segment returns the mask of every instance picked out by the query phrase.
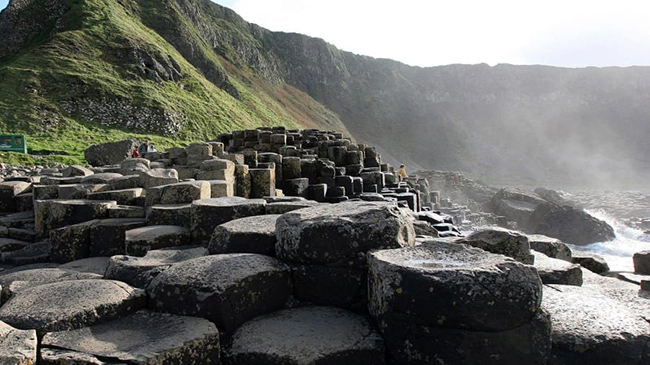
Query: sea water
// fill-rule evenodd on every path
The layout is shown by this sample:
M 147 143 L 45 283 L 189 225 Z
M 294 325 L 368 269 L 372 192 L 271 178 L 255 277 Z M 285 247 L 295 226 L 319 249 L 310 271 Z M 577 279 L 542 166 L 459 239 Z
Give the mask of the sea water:
M 633 262 L 632 258 L 634 253 L 645 250 L 650 250 L 650 235 L 645 234 L 643 230 L 630 227 L 603 210 L 591 211 L 587 209 L 586 212 L 597 218 L 606 222 L 615 230 L 616 238 L 611 241 L 595 243 L 587 245 L 567 245 L 573 250 L 575 250 L 597 254 L 603 257 L 608 264 L 611 271 L 634 271 Z
M 633 227 L 625 223 L 625 221 L 650 217 L 650 194 L 646 191 L 613 191 L 583 191 L 571 193 L 565 193 L 567 199 L 577 202 L 580 206 L 584 207 L 586 212 L 597 218 L 606 222 L 614 229 L 616 237 L 613 241 L 595 243 L 588 245 L 568 245 L 571 249 L 598 254 L 604 258 L 612 271 L 634 271 L 633 258 L 634 253 L 645 250 L 650 250 L 650 234 L 645 233 L 644 230 Z

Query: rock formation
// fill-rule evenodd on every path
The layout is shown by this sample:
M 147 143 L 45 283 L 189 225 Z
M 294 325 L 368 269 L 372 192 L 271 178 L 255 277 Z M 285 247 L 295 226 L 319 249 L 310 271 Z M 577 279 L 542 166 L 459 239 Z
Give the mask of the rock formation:
M 400 182 L 374 147 L 355 143 L 338 133 L 264 128 L 226 133 L 217 139 L 100 167 L 67 167 L 14 170 L 0 185 L 0 339 L 0 362 L 27 363 L 37 358 L 44 364 L 74 363 L 291 364 L 337 364 L 520 363 L 542 364 L 587 359 L 600 365 L 598 346 L 610 346 L 616 354 L 625 349 L 625 360 L 646 361 L 646 322 L 634 314 L 648 309 L 648 305 L 630 291 L 603 280 L 602 294 L 596 288 L 598 280 L 568 261 L 572 255 L 560 241 L 492 227 L 461 237 L 453 217 L 435 208 L 441 206 L 440 191 L 430 191 L 428 180 L 414 175 Z M 577 318 L 589 318 L 581 303 L 591 295 L 609 296 L 598 301 L 616 309 L 632 302 L 633 307 L 619 313 L 620 326 L 591 328 L 594 337 L 604 334 L 603 340 L 593 341 L 575 335 Z M 552 284 L 557 293 L 547 295 L 542 283 Z M 628 338 L 622 332 L 627 325 L 634 329 Z M 545 253 L 531 254 L 531 245 Z M 591 350 L 581 354 L 583 343 Z

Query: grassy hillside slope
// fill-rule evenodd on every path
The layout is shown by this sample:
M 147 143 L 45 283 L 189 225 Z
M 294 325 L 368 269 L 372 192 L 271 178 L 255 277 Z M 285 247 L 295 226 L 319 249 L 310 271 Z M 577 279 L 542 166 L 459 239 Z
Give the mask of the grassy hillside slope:
M 340 130 L 345 129 L 335 115 L 301 91 L 281 82 L 271 83 L 254 69 L 234 66 L 222 57 L 198 35 L 198 31 L 186 18 L 175 1 L 142 0 L 14 0 L 0 15 L 0 29 L 9 32 L 10 44 L 0 48 L 0 132 L 26 133 L 30 149 L 80 157 L 84 149 L 93 143 L 135 137 L 149 137 L 162 148 L 192 141 L 209 139 L 224 131 L 268 125 L 282 125 L 290 128 L 311 127 Z M 202 60 L 201 64 L 193 64 L 182 55 L 183 47 L 192 48 L 193 56 L 190 61 Z M 155 30 L 178 37 L 168 41 Z M 41 22 L 32 21 L 40 15 L 49 14 Z

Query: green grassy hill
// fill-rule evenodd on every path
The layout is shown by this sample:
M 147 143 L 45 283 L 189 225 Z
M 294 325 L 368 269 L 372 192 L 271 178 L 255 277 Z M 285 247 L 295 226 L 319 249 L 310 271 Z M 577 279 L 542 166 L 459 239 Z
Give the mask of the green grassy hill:
M 338 117 L 306 94 L 280 80 L 271 81 L 258 71 L 240 64 L 234 65 L 222 56 L 200 36 L 200 32 L 182 11 L 180 3 L 175 1 L 145 0 L 14 0 L 0 15 L 0 32 L 9 35 L 8 42 L 0 47 L 0 133 L 26 133 L 30 150 L 71 156 L 79 160 L 85 148 L 94 143 L 127 138 L 150 138 L 161 148 L 214 138 L 219 132 L 267 125 L 281 125 L 290 128 L 313 127 L 327 129 L 345 130 Z M 211 19 L 201 19 L 208 25 Z

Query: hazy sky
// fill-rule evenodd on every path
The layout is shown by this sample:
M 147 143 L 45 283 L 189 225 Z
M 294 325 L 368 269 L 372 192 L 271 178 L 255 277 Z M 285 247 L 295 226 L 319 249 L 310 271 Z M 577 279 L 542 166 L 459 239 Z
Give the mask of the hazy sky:
M 544 64 L 568 67 L 650 65 L 650 28 L 647 24 L 647 16 L 650 12 L 650 3 L 638 0 L 603 1 L 599 0 L 552 0 L 540 1 L 518 0 L 403 0 L 399 1 L 369 0 L 213 0 L 233 9 L 246 20 L 276 31 L 296 32 L 322 38 L 340 48 L 354 53 L 398 60 L 412 65 L 429 66 L 457 63 L 481 63 Z M 8 0 L 0 0 L 0 8 L 4 8 Z

